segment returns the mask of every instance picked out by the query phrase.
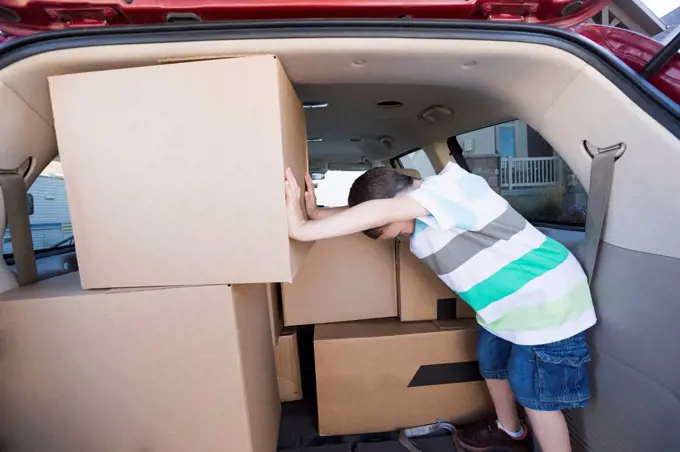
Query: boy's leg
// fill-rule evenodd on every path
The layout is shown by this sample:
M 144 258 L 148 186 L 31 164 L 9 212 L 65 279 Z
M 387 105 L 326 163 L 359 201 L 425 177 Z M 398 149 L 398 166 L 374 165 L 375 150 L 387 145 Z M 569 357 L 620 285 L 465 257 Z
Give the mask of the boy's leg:
M 571 452 L 571 448 L 568 428 L 562 411 L 539 411 L 526 408 L 526 410 L 530 426 L 535 437 L 540 447 L 541 451 L 550 452 Z
M 508 366 L 511 358 L 512 344 L 492 334 L 482 327 L 479 327 L 478 342 L 478 359 L 481 373 L 485 380 L 491 396 L 498 421 L 507 429 L 512 432 L 518 432 L 521 428 L 516 404 L 508 378 Z
M 519 419 L 516 402 L 508 379 L 486 379 L 486 383 L 492 398 L 495 410 L 498 420 L 504 427 L 512 432 L 519 432 L 522 427 Z
M 508 378 L 508 365 L 510 361 L 513 345 L 480 327 L 478 342 L 478 358 L 481 374 L 485 379 L 492 398 L 498 421 L 486 422 L 466 427 L 457 432 L 457 441 L 460 448 L 470 451 L 530 451 L 530 446 L 525 429 L 520 423 L 515 399 L 513 396 Z
M 533 434 L 542 450 L 548 452 L 567 452 L 571 451 L 568 429 L 562 410 L 584 407 L 590 398 L 589 382 L 586 372 L 586 364 L 591 361 L 584 332 L 570 338 L 553 343 L 536 346 L 513 346 L 509 367 L 509 382 L 516 399 L 526 410 Z

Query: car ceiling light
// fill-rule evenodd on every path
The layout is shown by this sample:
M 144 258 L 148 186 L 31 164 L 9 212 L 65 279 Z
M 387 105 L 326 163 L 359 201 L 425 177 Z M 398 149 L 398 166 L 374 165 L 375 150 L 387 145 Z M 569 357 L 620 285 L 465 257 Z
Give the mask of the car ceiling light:
M 304 102 L 303 104 L 303 108 L 307 110 L 316 109 L 321 109 L 326 108 L 330 105 L 329 104 L 328 102 Z

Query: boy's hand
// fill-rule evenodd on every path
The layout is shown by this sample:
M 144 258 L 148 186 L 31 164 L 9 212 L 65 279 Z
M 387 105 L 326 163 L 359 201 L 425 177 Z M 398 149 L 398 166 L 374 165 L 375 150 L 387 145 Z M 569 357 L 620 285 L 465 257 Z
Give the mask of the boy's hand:
M 315 190 L 313 182 L 311 177 L 309 173 L 305 173 L 305 181 L 306 189 L 304 194 L 305 204 L 306 211 L 309 218 L 313 220 L 316 220 L 320 218 L 319 214 L 319 210 L 315 194 Z
M 301 227 L 305 224 L 306 220 L 300 205 L 300 189 L 294 176 L 289 167 L 285 174 L 285 185 L 287 220 L 289 235 L 289 237 L 294 239 L 298 238 L 298 233 Z

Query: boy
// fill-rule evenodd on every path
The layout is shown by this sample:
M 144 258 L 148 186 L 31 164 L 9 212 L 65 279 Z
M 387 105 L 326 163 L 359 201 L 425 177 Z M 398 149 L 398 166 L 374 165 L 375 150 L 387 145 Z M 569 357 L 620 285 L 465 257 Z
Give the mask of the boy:
M 361 232 L 374 239 L 410 238 L 410 250 L 476 311 L 479 325 L 478 358 L 481 372 L 487 383 L 497 415 L 497 421 L 468 427 L 458 432 L 457 442 L 464 449 L 474 451 L 518 451 L 531 450 L 526 427 L 520 423 L 515 401 L 524 407 L 535 436 L 543 452 L 567 452 L 571 450 L 567 426 L 561 410 L 584 407 L 591 396 L 585 366 L 591 360 L 583 332 L 596 322 L 587 278 L 580 265 L 564 246 L 542 234 L 522 217 L 480 177 L 469 173 L 450 162 L 440 174 L 421 182 L 387 167 L 372 168 L 357 179 L 351 188 L 347 208 L 317 209 L 311 179 L 306 176 L 305 204 L 310 220 L 305 220 L 299 201 L 300 188 L 289 169 L 286 173 L 286 191 L 289 234 L 292 239 L 310 241 Z

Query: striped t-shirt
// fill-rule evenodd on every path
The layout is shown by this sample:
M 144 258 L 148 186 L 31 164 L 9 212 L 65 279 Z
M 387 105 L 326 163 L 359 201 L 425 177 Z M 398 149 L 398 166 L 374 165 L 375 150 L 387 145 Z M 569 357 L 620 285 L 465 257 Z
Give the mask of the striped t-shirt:
M 410 193 L 431 215 L 416 219 L 416 227 L 410 241 L 411 251 L 477 312 L 477 319 L 480 325 L 499 337 L 520 345 L 540 345 L 566 339 L 594 325 L 596 320 L 587 278 L 580 264 L 564 246 L 540 232 L 518 213 L 480 177 L 469 173 L 451 162 L 439 175 L 426 179 L 419 188 Z

